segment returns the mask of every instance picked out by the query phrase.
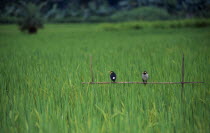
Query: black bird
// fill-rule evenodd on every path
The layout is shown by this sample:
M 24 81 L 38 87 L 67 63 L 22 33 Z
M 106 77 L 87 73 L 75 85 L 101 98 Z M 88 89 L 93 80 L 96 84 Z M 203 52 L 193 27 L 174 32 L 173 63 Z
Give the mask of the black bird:
M 110 78 L 114 83 L 116 79 L 116 74 L 112 71 L 110 71 Z

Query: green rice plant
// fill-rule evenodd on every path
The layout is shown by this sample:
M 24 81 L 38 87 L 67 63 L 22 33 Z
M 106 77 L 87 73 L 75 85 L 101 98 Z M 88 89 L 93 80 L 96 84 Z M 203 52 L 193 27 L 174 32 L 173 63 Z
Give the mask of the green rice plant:
M 141 24 L 148 27 L 140 30 L 134 30 L 129 27 L 133 23 L 120 23 L 115 25 L 123 27 L 123 30 L 99 30 L 100 24 L 47 24 L 43 30 L 33 36 L 29 36 L 18 31 L 15 25 L 0 25 L 0 116 L 0 132 L 57 132 L 148 132 L 209 132 L 209 127 L 210 121 L 208 116 L 210 112 L 209 86 L 210 74 L 209 67 L 210 63 L 209 46 L 209 27 L 201 28 L 156 28 L 152 27 L 151 23 L 142 22 Z M 183 91 L 180 84 L 172 85 L 149 84 L 145 85 L 137 84 L 125 84 L 83 85 L 82 82 L 87 82 L 91 81 L 89 62 L 89 56 L 92 55 L 94 82 L 110 82 L 109 71 L 112 70 L 116 72 L 117 76 L 117 81 L 142 81 L 141 74 L 145 69 L 149 74 L 149 78 L 148 82 L 177 82 L 181 81 L 181 67 L 183 52 L 185 55 L 185 81 L 204 81 L 204 84 L 185 84 Z M 185 94 L 181 98 L 181 91 Z

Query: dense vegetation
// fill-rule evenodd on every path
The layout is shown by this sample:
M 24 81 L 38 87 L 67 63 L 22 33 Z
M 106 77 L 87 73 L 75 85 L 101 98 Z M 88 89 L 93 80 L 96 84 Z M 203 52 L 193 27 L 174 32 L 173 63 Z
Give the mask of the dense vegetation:
M 42 17 L 45 21 L 52 22 L 91 22 L 112 21 L 110 22 L 133 20 L 153 20 L 157 19 L 162 20 L 169 19 L 192 18 L 196 17 L 203 18 L 210 18 L 210 0 L 8 0 L 0 0 L 0 23 L 13 23 L 19 21 L 21 14 L 24 14 L 24 10 L 21 9 L 20 3 L 24 3 L 28 4 L 32 3 L 38 6 L 45 3 L 45 6 L 39 11 Z
M 185 20 L 161 21 L 136 21 L 120 23 L 101 23 L 100 26 L 102 29 L 110 31 L 118 30 L 131 29 L 140 30 L 146 28 L 161 29 L 174 28 L 172 29 L 183 28 L 194 28 L 209 27 L 210 25 L 210 20 L 208 19 L 185 19 Z
M 181 29 L 169 28 L 164 29 L 144 28 L 137 30 L 123 28 L 119 31 L 108 31 L 104 30 L 104 25 L 80 24 L 68 24 L 64 25 L 48 25 L 36 35 L 27 35 L 20 32 L 15 25 L 0 25 L 0 119 L 0 132 L 48 132 L 52 133 L 65 132 L 126 132 L 209 132 L 210 118 L 210 104 L 209 93 L 210 67 L 209 27 L 201 28 L 179 28 Z M 108 71 L 112 70 L 116 72 L 118 76 L 117 81 L 141 81 L 141 72 L 147 70 L 150 76 L 149 81 L 181 81 L 181 59 L 183 52 L 185 55 L 185 81 L 204 81 L 204 84 L 185 85 L 183 101 L 181 98 L 181 85 L 149 85 L 134 84 L 124 85 L 119 84 L 99 85 L 82 85 L 81 82 L 91 81 L 89 69 L 89 55 L 93 55 L 93 66 L 94 76 L 96 81 L 110 81 Z

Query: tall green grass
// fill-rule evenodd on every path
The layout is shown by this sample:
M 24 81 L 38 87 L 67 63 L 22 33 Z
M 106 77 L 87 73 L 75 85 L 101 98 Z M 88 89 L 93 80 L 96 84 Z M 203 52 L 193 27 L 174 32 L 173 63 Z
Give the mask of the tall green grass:
M 210 37 L 209 28 L 158 29 L 151 29 L 133 30 L 127 29 L 120 31 L 103 31 L 98 29 L 98 25 L 85 24 L 77 25 L 65 24 L 67 25 L 48 25 L 36 35 L 27 35 L 19 32 L 14 25 L 4 25 L 0 26 L 0 132 L 64 132 L 175 132 L 209 132 L 210 118 L 210 96 L 209 98 L 210 91 L 209 87 L 210 73 L 209 67 L 210 63 L 209 47 Z M 150 77 L 148 82 L 166 82 L 181 81 L 181 60 L 183 52 L 185 55 L 185 81 L 204 81 L 204 84 L 186 84 L 184 88 L 184 101 L 181 100 L 181 85 L 155 85 L 149 84 L 145 86 L 140 84 L 118 84 L 96 85 L 82 85 L 81 82 L 86 82 L 91 81 L 89 69 L 89 55 L 93 55 L 93 68 L 95 81 L 110 81 L 109 76 L 109 71 L 112 70 L 116 72 L 117 76 L 117 81 L 141 81 L 141 72 L 147 70 Z

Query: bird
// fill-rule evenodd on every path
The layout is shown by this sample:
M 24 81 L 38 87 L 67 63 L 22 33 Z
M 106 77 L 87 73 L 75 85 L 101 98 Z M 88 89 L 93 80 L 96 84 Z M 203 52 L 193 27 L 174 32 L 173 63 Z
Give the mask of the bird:
M 114 71 L 110 71 L 110 78 L 114 83 L 116 79 L 116 73 L 115 75 Z
M 147 72 L 145 70 L 142 74 L 142 80 L 145 85 L 146 85 L 148 78 L 149 77 Z

